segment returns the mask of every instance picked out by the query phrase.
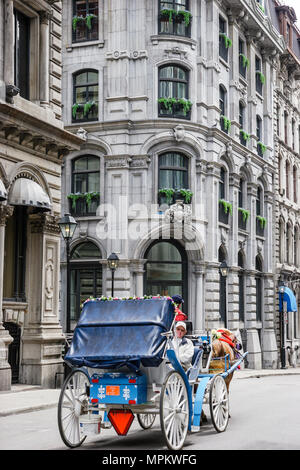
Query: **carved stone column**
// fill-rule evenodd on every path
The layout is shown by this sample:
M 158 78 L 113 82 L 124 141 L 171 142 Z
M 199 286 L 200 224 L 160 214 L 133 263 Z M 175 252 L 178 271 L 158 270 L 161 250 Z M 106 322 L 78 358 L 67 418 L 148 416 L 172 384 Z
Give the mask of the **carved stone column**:
M 60 260 L 60 234 L 58 224 L 58 218 L 46 213 L 39 213 L 29 215 L 30 234 L 28 232 L 27 263 L 27 289 L 28 313 L 24 322 L 24 330 L 22 341 L 21 379 L 23 383 L 32 384 L 38 384 L 48 388 L 54 387 L 55 373 L 62 371 L 63 362 L 61 353 L 64 342 L 64 337 L 59 320 L 59 282 Z
M 203 263 L 198 261 L 194 261 L 194 267 L 193 271 L 195 278 L 195 311 L 194 315 L 192 319 L 193 325 L 193 333 L 196 334 L 205 333 L 205 322 L 204 299 L 204 290 L 203 286 L 204 282 L 204 268 Z
M 50 16 L 49 12 L 42 12 L 40 15 L 40 98 L 41 104 L 49 104 L 49 24 Z
M 3 293 L 4 265 L 4 257 L 5 235 L 5 228 L 7 219 L 12 216 L 14 208 L 11 206 L 0 204 L 0 391 L 7 390 L 11 390 L 11 370 L 10 366 L 8 362 L 8 348 L 9 344 L 14 340 L 5 329 L 3 325 L 3 311 L 2 307 Z
M 142 297 L 144 294 L 144 266 L 147 260 L 146 259 L 142 259 L 140 260 L 135 260 L 131 261 L 130 266 L 130 268 L 129 268 L 135 279 L 134 287 L 132 293 L 132 295 L 139 296 L 137 297 Z
M 4 80 L 7 85 L 14 85 L 14 50 L 13 46 L 14 42 L 14 16 L 13 11 L 14 7 L 13 4 L 13 0 L 5 0 L 4 9 L 4 62 L 5 65 L 4 70 Z

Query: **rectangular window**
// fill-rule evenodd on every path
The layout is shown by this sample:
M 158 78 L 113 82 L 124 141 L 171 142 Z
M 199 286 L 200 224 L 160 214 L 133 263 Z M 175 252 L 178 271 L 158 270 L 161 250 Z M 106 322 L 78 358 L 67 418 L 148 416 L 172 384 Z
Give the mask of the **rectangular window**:
M 26 16 L 17 10 L 14 10 L 14 16 L 15 22 L 14 26 L 15 30 L 14 64 L 14 72 L 15 74 L 14 79 L 15 85 L 20 91 L 20 96 L 28 100 L 30 97 L 30 90 L 29 86 L 30 82 L 30 18 Z
M 159 0 L 159 4 L 158 29 L 159 34 L 163 34 L 176 35 L 181 36 L 190 37 L 191 33 L 191 26 L 192 16 L 189 10 L 189 0 Z
M 256 56 L 255 58 L 255 62 L 256 80 L 256 90 L 261 96 L 262 94 L 262 90 L 264 78 L 263 79 L 262 69 L 262 65 L 261 60 L 260 58 Z
M 73 0 L 73 17 L 72 22 L 73 42 L 89 41 L 98 39 L 98 0 Z
M 224 18 L 220 16 L 219 19 L 219 55 L 223 60 L 228 61 L 228 47 L 226 47 L 226 42 L 223 36 L 227 34 L 227 24 Z
M 240 37 L 239 42 L 239 72 L 242 77 L 246 78 L 247 65 L 246 60 L 245 49 L 245 43 Z

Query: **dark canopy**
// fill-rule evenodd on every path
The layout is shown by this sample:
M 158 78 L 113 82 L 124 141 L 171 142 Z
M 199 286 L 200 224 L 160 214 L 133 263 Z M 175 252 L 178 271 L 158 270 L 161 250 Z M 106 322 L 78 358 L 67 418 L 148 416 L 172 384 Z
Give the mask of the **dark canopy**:
M 166 339 L 160 334 L 171 329 L 174 316 L 174 307 L 171 300 L 164 298 L 157 299 L 123 300 L 111 300 L 107 301 L 99 300 L 88 301 L 84 304 L 79 321 L 74 332 L 72 344 L 64 360 L 74 366 L 86 366 L 96 368 L 119 368 L 125 365 L 131 368 L 138 369 L 141 363 L 146 367 L 157 367 L 161 362 Z

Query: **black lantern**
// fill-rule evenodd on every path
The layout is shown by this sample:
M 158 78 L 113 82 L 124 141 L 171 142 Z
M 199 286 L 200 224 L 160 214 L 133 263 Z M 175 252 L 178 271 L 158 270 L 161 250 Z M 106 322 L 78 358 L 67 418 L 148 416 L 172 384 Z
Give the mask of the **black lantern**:
M 223 261 L 220 266 L 219 268 L 220 272 L 220 273 L 223 277 L 227 277 L 228 273 L 228 266 L 226 262 L 227 261 Z
M 118 256 L 114 253 L 111 253 L 107 261 L 108 261 L 108 265 L 112 273 L 112 294 L 111 292 L 112 298 L 114 295 L 114 274 L 119 264 L 119 260 Z
M 70 241 L 74 234 L 77 224 L 74 218 L 69 214 L 65 214 L 58 223 L 63 237 L 66 243 L 67 265 L 67 305 L 66 309 L 67 325 L 67 332 L 70 333 Z

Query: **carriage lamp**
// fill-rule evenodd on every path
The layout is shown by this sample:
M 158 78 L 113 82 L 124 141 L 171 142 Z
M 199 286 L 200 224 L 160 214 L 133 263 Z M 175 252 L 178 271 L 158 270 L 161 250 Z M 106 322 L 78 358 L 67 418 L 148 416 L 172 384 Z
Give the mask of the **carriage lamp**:
M 70 241 L 74 234 L 77 224 L 76 220 L 68 213 L 62 217 L 58 223 L 62 235 L 64 239 L 66 244 L 67 266 L 67 289 L 66 322 L 66 328 L 68 333 L 70 333 Z
M 107 260 L 108 262 L 109 269 L 111 270 L 112 276 L 112 287 L 111 292 L 112 298 L 114 295 L 114 274 L 119 264 L 119 260 L 118 256 L 115 253 L 111 253 Z
M 220 266 L 219 268 L 220 272 L 220 273 L 223 277 L 227 277 L 228 273 L 228 266 L 226 262 L 227 261 L 223 261 Z

